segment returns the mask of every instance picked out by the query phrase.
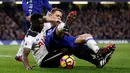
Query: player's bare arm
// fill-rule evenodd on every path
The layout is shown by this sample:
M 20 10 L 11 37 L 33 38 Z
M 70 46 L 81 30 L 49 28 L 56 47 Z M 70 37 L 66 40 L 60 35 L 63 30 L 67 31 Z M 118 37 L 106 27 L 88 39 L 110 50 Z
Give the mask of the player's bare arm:
M 30 49 L 28 48 L 24 48 L 23 57 L 23 62 L 26 69 L 28 70 L 32 69 L 32 67 L 29 63 L 28 58 L 29 52 L 30 54 Z
M 61 20 L 56 18 L 54 18 L 51 16 L 43 16 L 43 20 L 46 22 L 61 22 Z

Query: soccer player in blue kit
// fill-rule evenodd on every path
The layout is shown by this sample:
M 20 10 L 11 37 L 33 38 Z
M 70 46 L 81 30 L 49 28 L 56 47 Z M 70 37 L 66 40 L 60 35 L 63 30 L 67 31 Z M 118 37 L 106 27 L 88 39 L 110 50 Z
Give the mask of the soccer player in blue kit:
M 22 0 L 22 7 L 24 12 L 25 18 L 27 22 L 27 24 L 25 24 L 25 27 L 28 26 L 31 28 L 32 27 L 31 24 L 31 15 L 36 14 L 43 15 L 42 12 L 43 12 L 43 8 L 47 9 L 49 13 L 52 9 L 52 8 L 48 1 L 49 0 Z M 24 41 L 26 41 L 25 38 L 30 38 L 26 36 L 25 36 L 24 40 L 22 41 L 19 49 L 16 55 L 15 59 L 18 61 L 22 61 L 23 49 L 23 45 L 26 43 Z M 29 29 L 26 34 L 27 36 L 28 34 L 31 35 L 33 37 L 34 37 L 38 34 L 36 33 L 38 32 L 32 31 L 32 29 Z M 27 41 L 29 41 L 28 39 Z M 28 42 L 27 44 L 29 44 Z M 28 30 L 28 27 L 27 28 Z
M 42 15 L 43 9 L 44 8 L 45 8 L 49 11 L 53 10 L 52 9 L 51 5 L 49 4 L 48 0 L 22 0 L 22 5 L 25 16 L 27 21 L 31 21 L 30 18 L 32 14 L 38 14 Z
M 57 8 L 54 8 L 51 12 L 49 16 L 47 16 L 58 20 L 58 22 L 56 23 L 52 23 L 50 22 L 52 25 L 51 29 L 48 29 L 46 32 L 46 36 L 45 43 L 47 50 L 48 48 L 49 53 L 51 53 L 50 55 L 45 57 L 45 58 L 42 62 L 42 67 L 52 67 L 50 66 L 58 67 L 59 65 L 59 59 L 63 56 L 61 55 L 64 55 L 59 53 L 64 52 L 64 51 L 60 49 L 62 48 L 68 48 L 68 51 L 66 53 L 70 54 L 74 54 L 77 57 L 81 59 L 83 59 L 90 62 L 96 66 L 97 68 L 101 68 L 105 66 L 107 64 L 111 57 L 115 49 L 115 45 L 113 44 L 111 44 L 101 49 L 97 46 L 97 44 L 93 38 L 91 34 L 83 34 L 76 37 L 70 36 L 69 36 L 65 33 L 70 27 L 75 18 L 76 14 L 76 13 L 77 12 L 73 11 L 69 14 L 65 23 L 64 24 L 61 20 L 62 16 L 62 10 Z M 39 18 L 37 19 L 41 19 L 43 18 Z M 41 21 L 45 21 L 44 19 Z M 51 66 L 48 65 L 51 64 Z M 60 50 L 60 52 L 58 51 Z

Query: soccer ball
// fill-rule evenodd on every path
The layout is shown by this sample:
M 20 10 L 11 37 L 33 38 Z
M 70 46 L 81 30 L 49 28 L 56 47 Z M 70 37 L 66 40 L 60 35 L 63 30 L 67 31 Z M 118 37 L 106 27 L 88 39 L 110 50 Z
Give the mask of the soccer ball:
M 65 68 L 70 69 L 74 68 L 76 62 L 74 58 L 73 57 L 69 55 L 67 55 L 63 56 L 60 60 L 60 66 L 65 69 Z

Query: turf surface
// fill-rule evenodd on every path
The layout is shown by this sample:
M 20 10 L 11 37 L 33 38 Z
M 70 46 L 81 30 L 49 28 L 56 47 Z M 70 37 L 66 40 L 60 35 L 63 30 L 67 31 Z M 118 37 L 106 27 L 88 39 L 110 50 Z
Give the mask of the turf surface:
M 71 69 L 63 69 L 59 67 L 60 68 L 39 68 L 36 64 L 36 63 L 31 54 L 29 56 L 29 60 L 31 65 L 36 65 L 36 67 L 31 70 L 27 70 L 25 69 L 23 64 L 21 62 L 15 61 L 15 59 L 14 58 L 17 51 L 19 47 L 18 45 L 10 46 L 12 45 L 6 45 L 0 46 L 0 73 L 130 73 L 130 44 L 116 44 L 116 48 L 115 53 L 114 53 L 112 58 L 108 64 L 103 68 L 102 69 L 98 69 L 93 65 L 83 60 L 77 59 L 76 57 L 76 64 L 75 68 Z M 105 45 L 99 45 L 102 46 L 107 46 Z

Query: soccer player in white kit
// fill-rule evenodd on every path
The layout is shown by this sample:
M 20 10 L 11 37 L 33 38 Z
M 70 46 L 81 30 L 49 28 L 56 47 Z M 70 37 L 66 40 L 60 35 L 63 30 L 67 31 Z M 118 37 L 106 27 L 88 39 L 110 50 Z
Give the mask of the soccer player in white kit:
M 25 16 L 27 22 L 25 23 L 29 23 L 25 25 L 28 26 L 30 26 L 30 22 L 31 18 L 30 20 L 31 15 L 37 13 L 41 15 L 42 15 L 43 9 L 44 8 L 46 8 L 48 12 L 48 13 L 52 10 L 52 6 L 49 4 L 48 0 L 22 0 L 22 6 Z M 18 61 L 22 61 L 22 53 L 23 49 L 22 49 L 24 45 L 25 41 L 24 42 L 25 39 L 21 42 L 21 43 L 20 47 L 16 55 L 15 59 Z M 28 37 L 25 36 L 26 39 Z M 37 4 L 38 4 L 38 5 L 37 6 Z M 45 25 L 45 27 L 46 27 L 46 26 Z
M 32 38 L 25 36 L 24 40 L 22 41 L 19 49 L 16 55 L 15 59 L 18 61 L 22 61 L 23 51 L 25 40 L 26 38 L 26 41 L 30 41 L 31 42 L 30 40 L 32 40 Z M 43 24 L 44 26 L 42 30 L 42 31 L 45 37 L 46 32 L 45 34 L 45 31 L 51 27 L 50 23 L 45 23 Z M 34 39 L 36 38 L 34 37 L 33 37 Z M 39 38 L 40 38 L 40 37 L 39 36 Z M 27 38 L 28 38 L 28 39 L 27 40 Z
M 29 65 L 28 58 L 29 52 L 32 51 L 32 54 L 38 65 L 40 65 L 43 59 L 48 53 L 47 49 L 46 48 L 44 43 L 45 41 L 45 37 L 43 36 L 43 32 L 39 33 L 36 37 L 27 36 L 29 37 L 25 38 L 25 42 L 23 46 L 24 47 L 23 52 L 23 62 L 25 66 L 26 69 L 32 69 L 32 67 L 33 66 Z
M 20 49 L 17 54 L 17 55 L 21 55 L 21 57 L 20 62 L 21 60 L 24 64 L 27 70 L 28 69 L 32 69 L 32 66 L 29 65 L 28 60 L 28 56 L 30 51 L 32 50 L 32 54 L 40 67 L 41 62 L 43 59 L 48 53 L 47 49 L 46 48 L 44 43 L 45 39 L 45 32 L 49 27 L 50 29 L 50 25 L 47 23 L 46 25 L 46 22 L 43 26 L 43 22 L 39 22 L 41 21 L 37 20 L 38 16 L 39 18 L 43 16 L 40 15 L 35 15 L 31 17 L 32 23 L 32 24 L 29 31 L 26 35 L 23 42 L 22 43 L 21 47 L 20 45 Z M 49 18 L 45 18 L 45 21 L 48 21 L 57 22 L 57 19 Z M 42 27 L 44 26 L 44 28 Z

